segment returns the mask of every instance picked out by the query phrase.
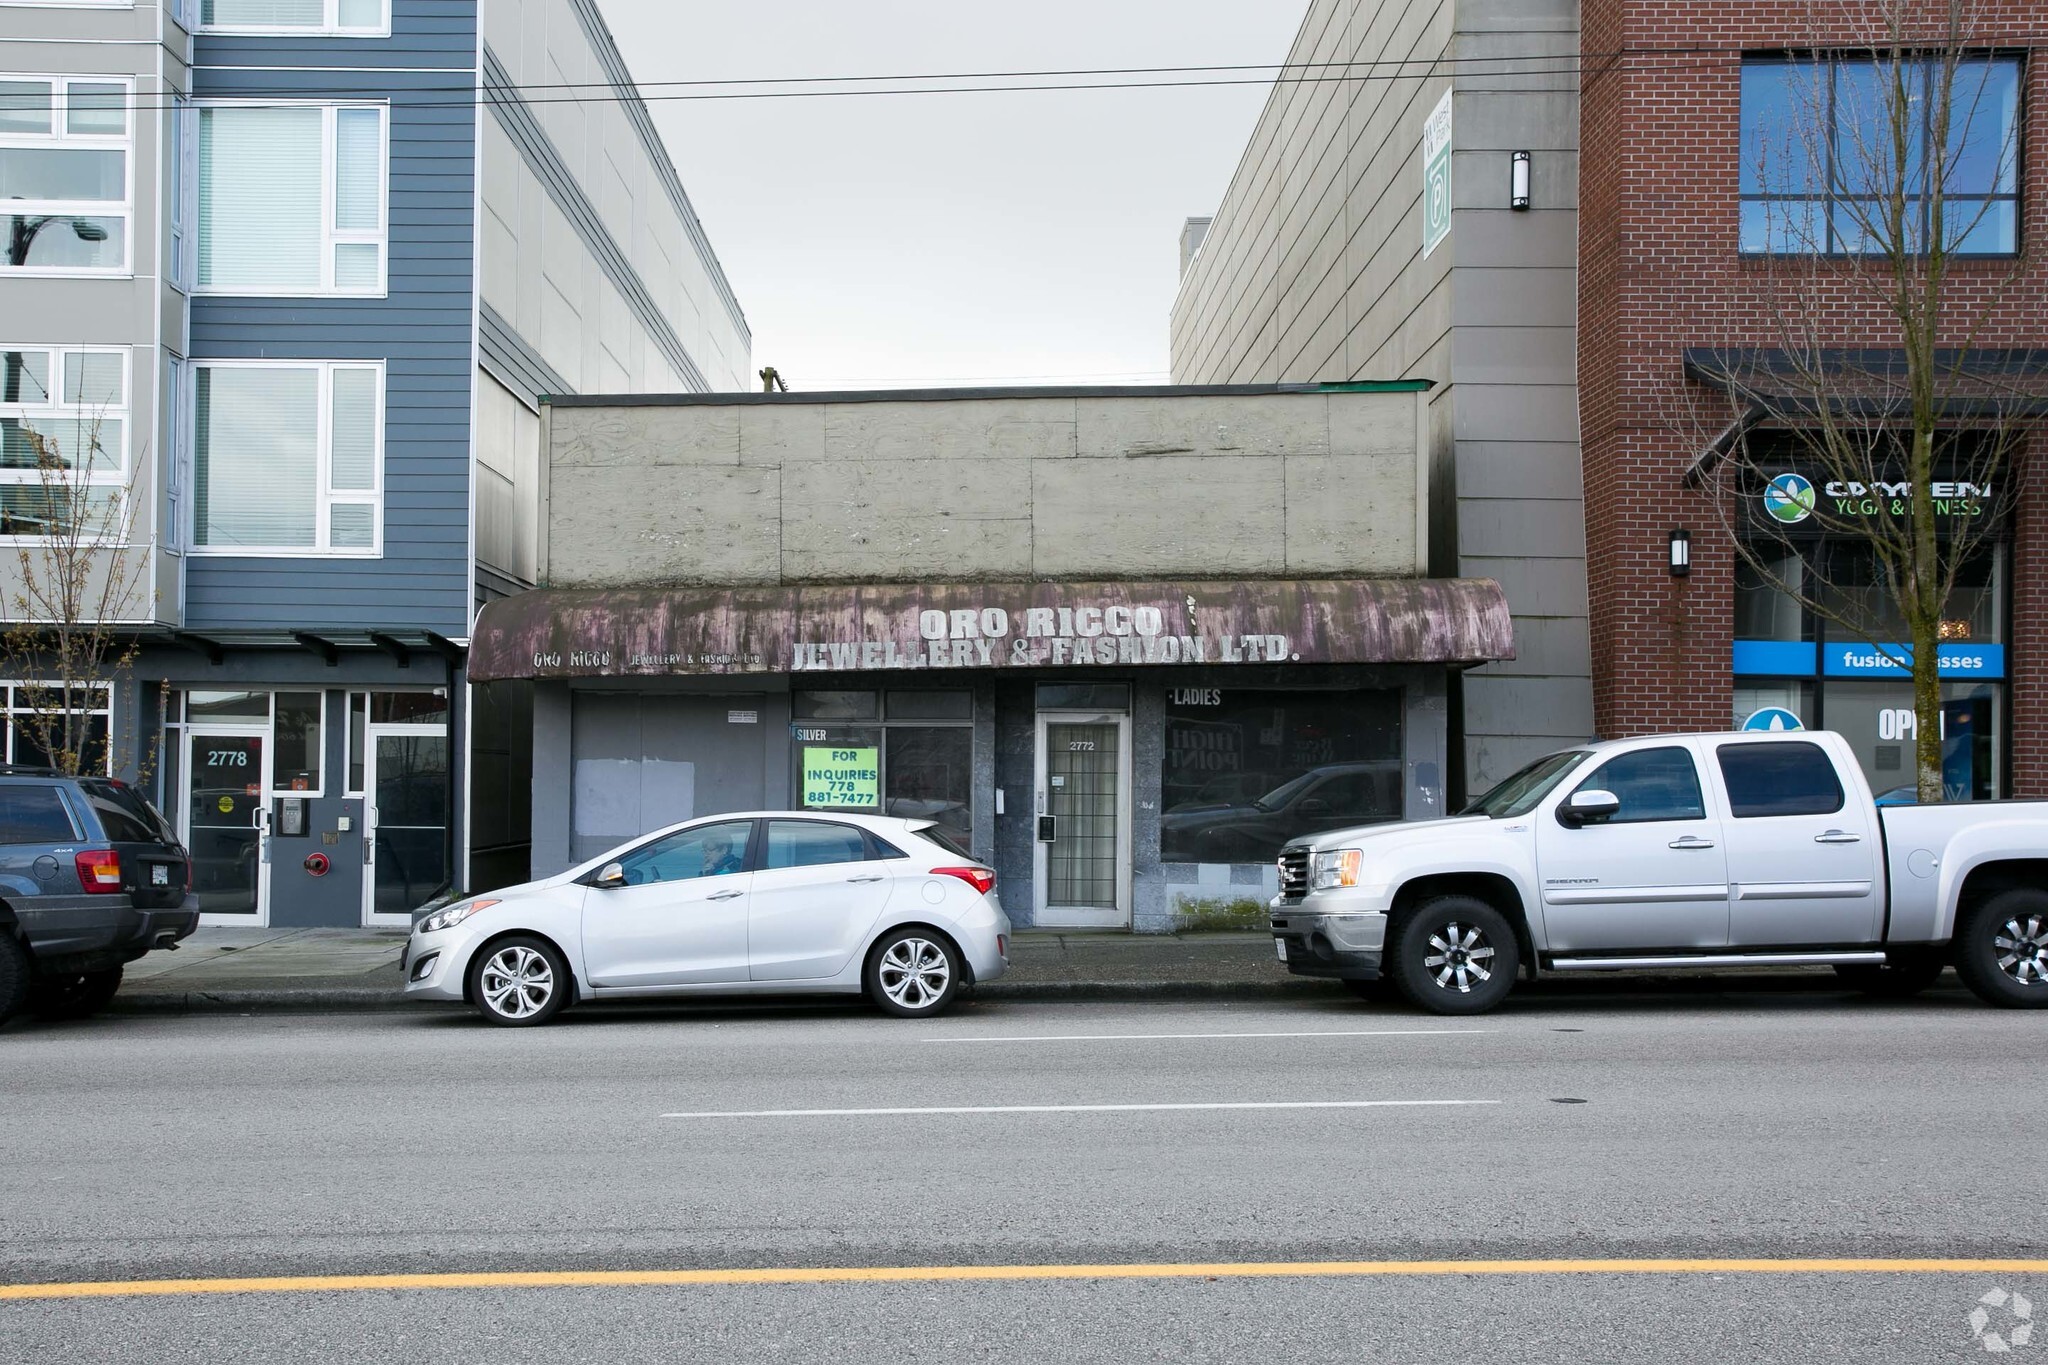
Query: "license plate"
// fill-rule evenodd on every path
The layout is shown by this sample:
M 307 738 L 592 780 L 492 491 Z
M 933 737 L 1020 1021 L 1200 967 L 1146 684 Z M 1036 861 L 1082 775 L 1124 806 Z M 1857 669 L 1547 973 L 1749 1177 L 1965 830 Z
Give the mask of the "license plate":
M 169 867 L 161 864 L 155 864 L 150 867 L 150 878 L 152 886 L 169 886 Z
M 1278 960 L 1283 963 L 1288 960 L 1287 951 L 1287 946 L 1284 940 L 1275 939 L 1275 943 L 1277 952 Z

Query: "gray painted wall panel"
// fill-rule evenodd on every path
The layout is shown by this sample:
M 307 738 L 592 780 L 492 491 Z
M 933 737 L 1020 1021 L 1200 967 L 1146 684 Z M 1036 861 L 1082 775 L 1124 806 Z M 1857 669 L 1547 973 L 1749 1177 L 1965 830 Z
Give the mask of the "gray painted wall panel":
M 193 358 L 379 359 L 386 363 L 384 550 L 380 559 L 192 556 L 188 573 L 186 622 L 190 629 L 407 627 L 462 637 L 470 620 L 469 508 L 475 110 L 467 98 L 449 105 L 403 91 L 467 82 L 471 77 L 383 70 L 373 81 L 400 96 L 392 105 L 389 204 L 389 295 L 382 299 L 195 298 L 191 309 Z M 275 66 L 352 64 L 395 68 L 455 65 L 473 73 L 476 47 L 475 5 L 441 0 L 396 0 L 390 40 L 324 40 L 225 37 L 196 39 L 195 95 L 226 96 L 283 89 L 318 94 L 334 88 L 331 72 L 279 70 Z

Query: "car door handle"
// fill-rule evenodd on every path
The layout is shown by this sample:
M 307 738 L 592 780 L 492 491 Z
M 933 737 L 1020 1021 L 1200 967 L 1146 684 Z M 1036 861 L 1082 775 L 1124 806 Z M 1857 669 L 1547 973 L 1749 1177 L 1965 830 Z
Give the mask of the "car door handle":
M 1700 838 L 1696 836 L 1686 836 L 1669 843 L 1668 847 L 1675 850 L 1701 850 L 1715 847 L 1714 841 Z
M 866 875 L 853 877 L 847 879 L 849 883 L 873 883 L 882 881 L 886 878 L 880 875 Z
M 740 897 L 746 893 L 740 890 L 727 890 L 711 894 L 706 899 L 712 901 L 723 901 Z
M 1838 830 L 1831 830 L 1815 836 L 1814 842 L 1825 844 L 1848 844 L 1860 842 L 1861 836 L 1854 833 Z

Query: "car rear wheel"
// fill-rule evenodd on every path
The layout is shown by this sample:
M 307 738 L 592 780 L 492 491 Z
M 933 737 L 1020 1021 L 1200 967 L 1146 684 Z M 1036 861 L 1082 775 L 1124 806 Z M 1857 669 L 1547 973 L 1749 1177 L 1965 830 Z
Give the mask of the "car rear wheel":
M 0 927 L 0 1024 L 21 1010 L 29 994 L 32 978 L 32 964 L 24 947 L 12 934 Z
M 1895 957 L 1880 965 L 1872 964 L 1837 965 L 1834 970 L 1843 983 L 1876 998 L 1902 999 L 1916 995 L 1935 984 L 1946 965 L 1941 957 L 1932 953 Z
M 123 968 L 117 967 L 97 972 L 62 974 L 37 978 L 29 993 L 28 1008 L 40 1017 L 49 1020 L 80 1019 L 99 1012 L 111 1002 L 123 980 Z
M 901 1017 L 926 1017 L 938 1014 L 950 1006 L 959 988 L 961 969 L 957 952 L 941 935 L 923 929 L 905 929 L 885 935 L 870 954 L 865 973 L 866 991 L 873 1003 L 884 1012 Z
M 535 1026 L 549 1021 L 566 1005 L 570 984 L 567 966 L 553 946 L 535 936 L 517 935 L 494 941 L 478 954 L 469 971 L 469 995 L 471 1002 L 489 1023 L 509 1027 Z
M 1429 1012 L 1447 1015 L 1479 1014 L 1496 1007 L 1512 988 L 1519 966 L 1519 948 L 1512 929 L 1505 917 L 1487 903 L 1468 896 L 1445 896 L 1428 901 L 1398 922 L 1388 956 L 1394 982 L 1410 1002 Z
M 1955 967 L 1963 982 L 1982 999 L 1994 1005 L 2017 1008 L 2048 1008 L 2048 891 L 2022 887 L 2004 892 L 1968 910 L 1958 925 L 1953 946 Z

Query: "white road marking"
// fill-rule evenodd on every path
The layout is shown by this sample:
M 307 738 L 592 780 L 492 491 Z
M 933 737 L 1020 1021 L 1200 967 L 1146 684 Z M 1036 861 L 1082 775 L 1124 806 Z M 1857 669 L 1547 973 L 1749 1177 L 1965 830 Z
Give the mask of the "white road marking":
M 928 1038 L 919 1041 L 930 1044 L 1071 1042 L 1076 1041 L 1138 1041 L 1275 1038 L 1440 1036 L 1489 1034 L 1500 1031 L 1487 1029 L 1403 1029 L 1397 1030 L 1153 1033 L 1145 1034 L 972 1036 Z
M 1123 1112 L 1361 1109 L 1383 1107 L 1451 1107 L 1500 1105 L 1501 1100 L 1424 1099 L 1414 1100 L 1307 1101 L 1297 1102 L 1243 1102 L 906 1107 L 673 1112 L 660 1115 L 663 1119 L 732 1119 L 802 1117 L 967 1115 Z

